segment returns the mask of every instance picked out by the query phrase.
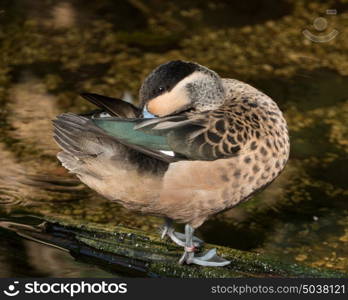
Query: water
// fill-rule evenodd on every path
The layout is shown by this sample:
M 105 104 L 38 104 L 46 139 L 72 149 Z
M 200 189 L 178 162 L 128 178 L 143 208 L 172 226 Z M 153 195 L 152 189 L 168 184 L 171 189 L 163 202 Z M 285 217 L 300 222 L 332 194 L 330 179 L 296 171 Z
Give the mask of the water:
M 103 199 L 82 185 L 59 165 L 55 157 L 58 150 L 51 136 L 51 119 L 61 112 L 84 112 L 94 108 L 77 96 L 80 91 L 87 91 L 120 97 L 127 91 L 135 100 L 141 80 L 152 68 L 165 61 L 178 58 L 197 61 L 212 68 L 223 75 L 248 81 L 274 98 L 285 113 L 290 129 L 292 150 L 290 160 L 284 172 L 270 187 L 250 201 L 212 219 L 199 229 L 199 235 L 206 241 L 245 250 L 266 253 L 286 261 L 341 270 L 348 270 L 348 188 L 347 180 L 348 154 L 348 114 L 346 50 L 347 40 L 338 39 L 326 44 L 313 44 L 301 36 L 301 30 L 329 6 L 325 4 L 307 4 L 272 1 L 252 1 L 250 5 L 207 2 L 203 4 L 193 1 L 189 7 L 181 0 L 176 5 L 137 1 L 125 1 L 117 4 L 112 1 L 85 4 L 80 1 L 41 1 L 39 9 L 36 1 L 3 1 L 1 8 L 0 48 L 3 58 L 0 62 L 0 216 L 2 220 L 17 216 L 62 216 L 78 220 L 107 224 L 111 227 L 119 224 L 156 233 L 161 220 L 137 215 Z M 0 229 L 0 276 L 56 276 L 60 277 L 99 276 L 118 276 L 92 262 L 78 262 L 66 252 L 23 239 L 5 229 Z M 329 21 L 345 35 L 345 6 L 340 3 L 340 14 Z
M 109 277 L 114 277 L 117 275 L 104 271 L 96 266 L 76 261 L 69 253 L 47 246 L 34 242 L 25 240 L 9 234 L 5 231 L 1 229 L 0 234 L 2 242 L 0 246 L 0 262 L 1 268 L 0 273 L 0 277 L 67 277 L 71 278 L 86 277 L 100 277 L 104 278 Z

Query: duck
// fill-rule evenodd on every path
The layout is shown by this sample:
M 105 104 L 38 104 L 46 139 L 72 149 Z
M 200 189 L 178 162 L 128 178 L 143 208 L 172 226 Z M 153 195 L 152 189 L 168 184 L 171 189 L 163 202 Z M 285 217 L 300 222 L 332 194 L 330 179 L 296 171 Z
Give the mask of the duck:
M 231 262 L 218 255 L 215 248 L 205 252 L 199 251 L 204 242 L 193 234 L 208 219 L 247 200 L 273 182 L 283 170 L 289 158 L 290 144 L 287 124 L 282 112 L 274 100 L 259 90 L 237 79 L 222 78 L 214 71 L 195 62 L 176 60 L 164 63 L 153 70 L 144 80 L 139 91 L 139 107 L 119 99 L 91 93 L 80 94 L 100 109 L 85 115 L 69 113 L 60 114 L 53 122 L 55 140 L 62 151 L 57 154 L 57 158 L 65 168 L 75 175 L 85 184 L 109 200 L 117 202 L 127 209 L 140 213 L 162 217 L 164 221 L 161 237 L 168 237 L 184 250 L 178 263 L 219 267 L 226 266 Z M 185 224 L 183 234 L 174 230 L 174 223 Z

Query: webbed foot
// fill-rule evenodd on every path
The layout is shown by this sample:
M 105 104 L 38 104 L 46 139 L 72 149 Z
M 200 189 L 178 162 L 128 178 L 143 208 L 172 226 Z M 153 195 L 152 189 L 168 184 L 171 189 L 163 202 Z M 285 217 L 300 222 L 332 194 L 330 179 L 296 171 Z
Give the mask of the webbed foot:
M 185 263 L 190 264 L 195 264 L 203 266 L 212 266 L 219 267 L 224 266 L 230 264 L 230 261 L 225 260 L 224 258 L 220 257 L 216 254 L 216 249 L 211 249 L 201 255 L 196 255 L 195 252 L 196 249 L 193 242 L 193 238 L 194 228 L 187 223 L 185 226 L 185 240 L 184 253 L 178 262 L 181 264 Z
M 185 247 L 185 251 L 182 257 L 180 258 L 179 263 L 181 264 L 185 263 L 190 264 L 195 264 L 203 266 L 212 266 L 216 267 L 225 266 L 231 263 L 230 262 L 230 261 L 223 259 L 225 258 L 219 257 L 216 253 L 216 249 L 211 249 L 201 255 L 195 255 L 194 251 L 191 251 L 194 249 L 186 249 Z

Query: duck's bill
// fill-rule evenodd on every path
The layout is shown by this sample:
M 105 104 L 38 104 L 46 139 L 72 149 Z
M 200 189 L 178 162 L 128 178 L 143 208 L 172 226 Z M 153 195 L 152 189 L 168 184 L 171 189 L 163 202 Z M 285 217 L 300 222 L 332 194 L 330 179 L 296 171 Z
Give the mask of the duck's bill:
M 142 114 L 143 118 L 151 118 L 149 119 L 153 118 L 156 118 L 156 116 L 150 113 L 147 109 L 146 104 L 143 109 Z

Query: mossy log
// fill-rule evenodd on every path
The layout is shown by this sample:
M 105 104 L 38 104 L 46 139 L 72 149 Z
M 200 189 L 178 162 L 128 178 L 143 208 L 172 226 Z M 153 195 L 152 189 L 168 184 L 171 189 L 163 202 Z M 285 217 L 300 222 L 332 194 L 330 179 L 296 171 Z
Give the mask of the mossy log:
M 178 260 L 182 253 L 182 248 L 178 247 L 169 241 L 162 240 L 158 237 L 141 231 L 118 227 L 111 229 L 100 224 L 88 223 L 83 224 L 71 220 L 61 219 L 47 219 L 38 225 L 26 225 L 21 223 L 4 221 L 0 222 L 0 226 L 15 232 L 25 238 L 56 247 L 62 250 L 69 251 L 71 255 L 80 260 L 94 263 L 111 272 L 127 276 L 154 277 L 205 278 L 254 277 L 348 277 L 346 273 L 325 269 L 313 268 L 297 264 L 287 264 L 263 255 L 209 244 L 204 245 L 204 249 L 217 248 L 219 255 L 231 261 L 229 266 L 217 268 L 191 265 L 179 265 Z

